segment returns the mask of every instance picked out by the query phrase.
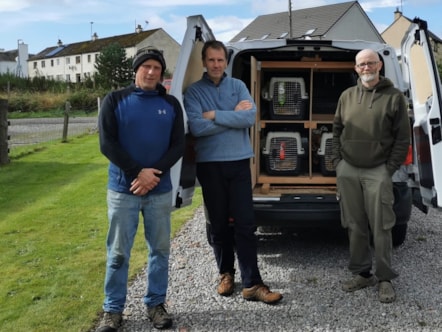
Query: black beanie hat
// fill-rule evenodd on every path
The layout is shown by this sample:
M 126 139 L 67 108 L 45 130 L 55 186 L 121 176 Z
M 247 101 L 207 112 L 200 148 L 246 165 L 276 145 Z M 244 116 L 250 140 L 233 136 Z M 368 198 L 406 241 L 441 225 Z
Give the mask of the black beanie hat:
M 138 50 L 133 60 L 133 65 L 132 63 L 133 71 L 136 72 L 139 66 L 147 60 L 149 59 L 153 59 L 157 61 L 161 64 L 162 67 L 161 76 L 165 76 L 164 75 L 166 69 L 166 65 L 162 52 L 152 47 L 145 47 L 147 48 L 142 48 Z

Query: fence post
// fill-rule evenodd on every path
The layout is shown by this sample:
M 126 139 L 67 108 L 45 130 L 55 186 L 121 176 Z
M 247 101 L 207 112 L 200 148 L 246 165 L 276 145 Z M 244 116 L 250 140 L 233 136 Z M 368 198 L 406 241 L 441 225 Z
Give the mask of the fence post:
M 0 99 L 0 165 L 4 165 L 10 162 L 8 154 L 9 150 L 8 145 L 8 126 L 9 124 L 7 119 L 8 115 L 8 101 L 5 99 Z
M 99 125 L 99 121 L 101 106 L 101 98 L 99 97 L 97 97 L 97 124 L 96 129 L 98 132 Z
M 69 101 L 68 100 L 65 104 L 64 121 L 63 129 L 63 133 L 62 142 L 67 142 L 68 129 L 69 119 L 69 112 L 71 108 L 71 105 Z

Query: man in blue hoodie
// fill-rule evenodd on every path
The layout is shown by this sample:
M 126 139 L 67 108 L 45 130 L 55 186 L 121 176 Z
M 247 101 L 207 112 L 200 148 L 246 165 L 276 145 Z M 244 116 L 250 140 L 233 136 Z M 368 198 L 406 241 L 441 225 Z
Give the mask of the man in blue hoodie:
M 127 293 L 128 271 L 130 254 L 139 222 L 140 212 L 143 218 L 145 235 L 148 248 L 147 291 L 144 297 L 148 318 L 158 330 L 172 326 L 172 320 L 165 307 L 165 301 L 167 290 L 170 247 L 170 218 L 172 206 L 172 187 L 169 169 L 182 157 L 184 150 L 184 129 L 182 108 L 176 98 L 166 93 L 166 89 L 160 84 L 166 69 L 164 57 L 158 49 L 146 48 L 138 51 L 134 58 L 133 67 L 136 82 L 127 88 L 109 93 L 103 101 L 99 118 L 100 151 L 110 160 L 107 195 L 109 226 L 107 238 L 107 260 L 105 282 L 104 318 L 97 332 L 116 332 L 120 326 Z
M 209 41 L 204 44 L 202 51 L 202 59 L 206 72 L 201 79 L 193 84 L 187 89 L 184 100 L 190 131 L 196 139 L 195 146 L 197 169 L 197 176 L 202 188 L 204 202 L 210 223 L 209 242 L 213 248 L 219 272 L 218 294 L 229 297 L 234 291 L 234 248 L 237 253 L 242 282 L 242 296 L 247 300 L 256 300 L 271 304 L 278 302 L 283 296 L 279 293 L 270 291 L 268 286 L 263 283 L 257 264 L 257 247 L 255 234 L 256 226 L 254 218 L 250 165 L 250 159 L 253 155 L 248 129 L 255 124 L 256 108 L 247 88 L 242 81 L 226 76 L 225 71 L 227 64 L 227 49 L 220 41 Z M 233 221 L 233 233 L 229 221 Z

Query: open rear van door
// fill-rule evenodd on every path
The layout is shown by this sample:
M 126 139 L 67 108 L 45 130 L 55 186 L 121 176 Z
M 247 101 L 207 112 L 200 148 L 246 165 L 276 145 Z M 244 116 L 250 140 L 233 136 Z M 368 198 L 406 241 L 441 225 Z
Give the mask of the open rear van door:
M 426 22 L 419 19 L 415 19 L 409 29 L 402 42 L 402 52 L 401 59 L 404 79 L 409 87 L 410 108 L 412 125 L 413 143 L 413 158 L 412 185 L 414 193 L 414 204 L 426 213 L 429 207 L 442 208 L 442 135 L 441 110 L 442 100 L 440 79 L 436 63 L 433 55 Z
M 187 18 L 187 27 L 180 50 L 174 73 L 170 90 L 170 94 L 174 95 L 179 101 L 184 111 L 183 95 L 188 86 L 201 78 L 204 71 L 201 54 L 202 48 L 205 41 L 215 39 L 213 34 L 202 15 L 195 15 Z M 175 206 L 178 207 L 187 205 L 191 203 L 196 182 L 195 157 L 194 158 L 193 140 L 188 129 L 186 112 L 184 112 L 184 120 L 186 136 L 186 147 L 182 162 L 180 169 L 176 169 L 177 173 L 173 174 L 172 179 L 176 181 L 177 193 Z

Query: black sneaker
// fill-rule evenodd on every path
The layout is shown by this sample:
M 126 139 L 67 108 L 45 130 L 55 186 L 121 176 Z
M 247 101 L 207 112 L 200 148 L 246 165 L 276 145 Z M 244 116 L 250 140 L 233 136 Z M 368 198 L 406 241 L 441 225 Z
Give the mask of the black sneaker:
M 169 328 L 172 324 L 172 320 L 171 316 L 167 311 L 164 304 L 159 304 L 159 305 L 152 307 L 148 307 L 147 310 L 148 317 L 151 322 L 153 322 L 153 326 L 158 329 L 164 329 Z
M 97 328 L 96 332 L 117 332 L 119 327 L 120 327 L 122 320 L 122 313 L 115 313 L 105 312 L 102 320 L 98 328 Z

